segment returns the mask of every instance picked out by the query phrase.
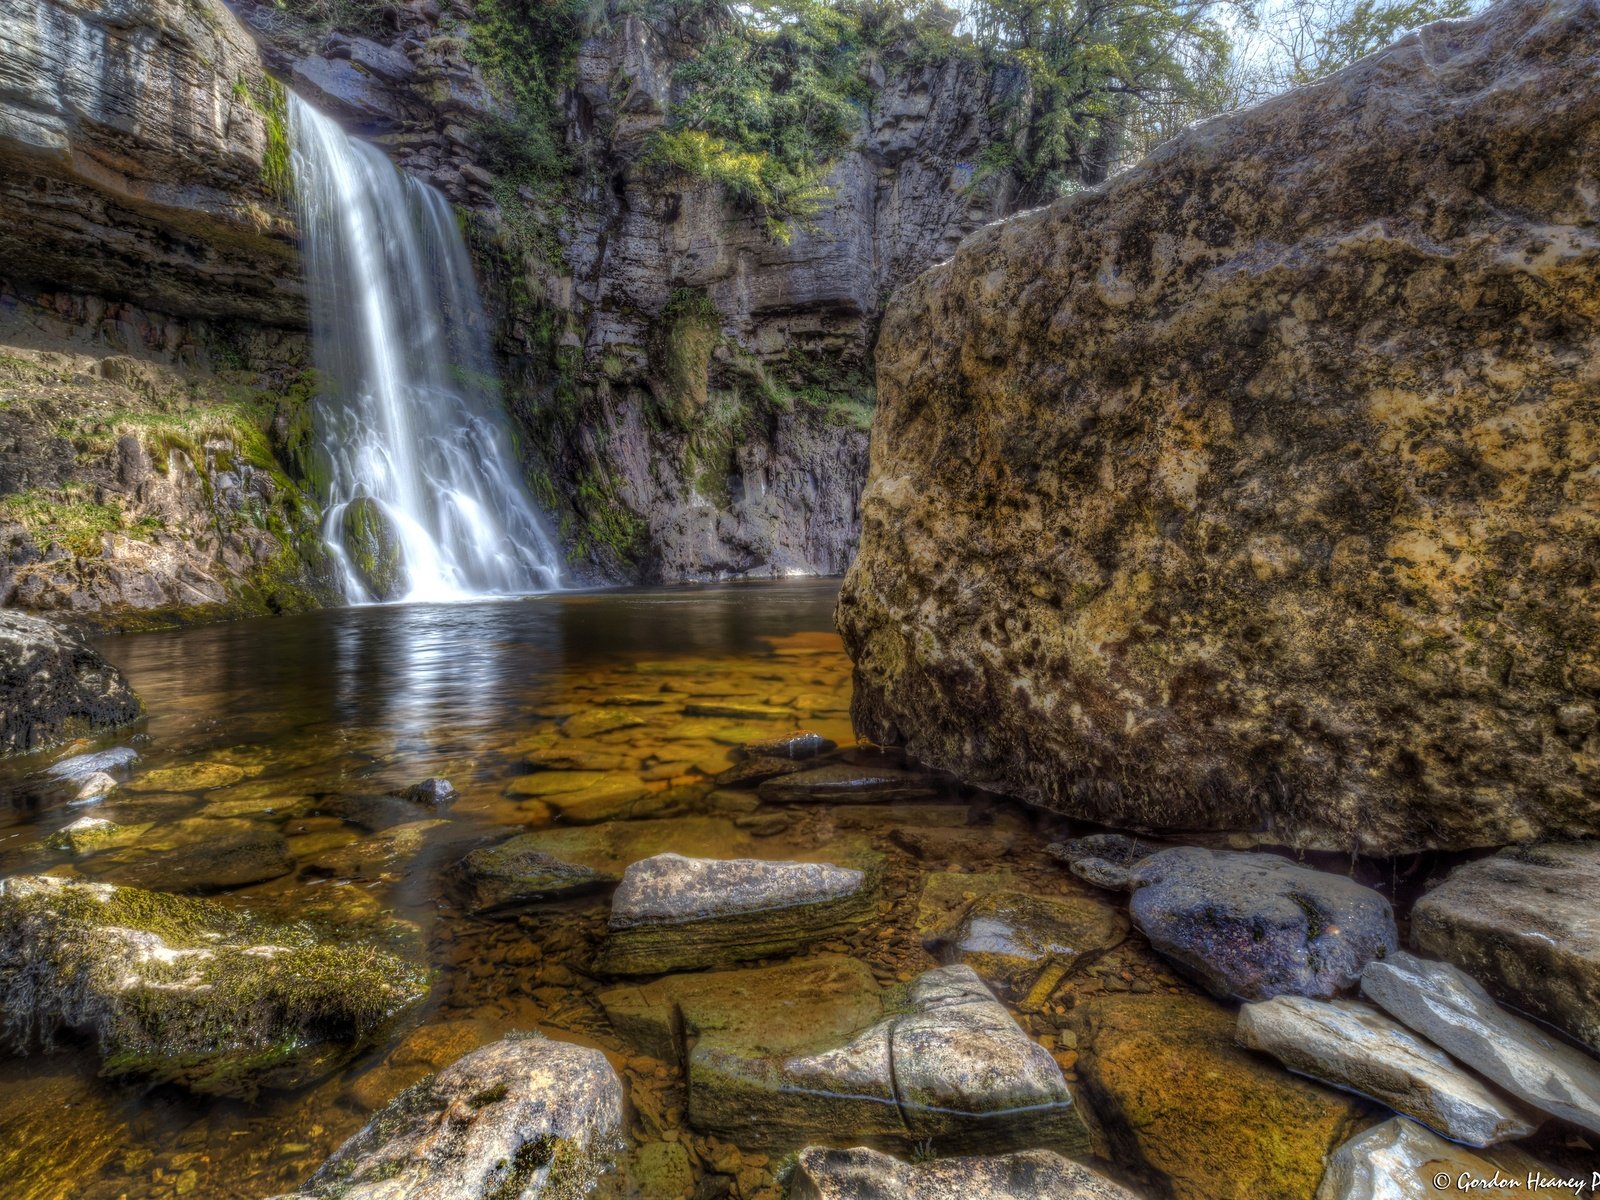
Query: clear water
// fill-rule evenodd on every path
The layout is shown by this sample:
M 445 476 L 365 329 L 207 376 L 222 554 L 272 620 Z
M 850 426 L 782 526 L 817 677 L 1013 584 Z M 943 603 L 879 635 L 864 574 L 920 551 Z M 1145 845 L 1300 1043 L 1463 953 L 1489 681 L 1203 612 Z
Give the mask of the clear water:
M 324 391 L 318 407 L 319 434 L 330 476 L 325 536 L 352 603 L 375 599 L 347 553 L 341 532 L 349 505 L 363 497 L 375 502 L 393 525 L 401 557 L 399 594 L 376 598 L 438 601 L 549 590 L 560 584 L 560 559 L 519 471 L 485 334 L 486 322 L 462 238 L 449 204 L 435 189 L 398 171 L 376 148 L 348 137 L 333 122 L 290 94 L 289 111 L 293 167 L 312 310 L 315 351 Z

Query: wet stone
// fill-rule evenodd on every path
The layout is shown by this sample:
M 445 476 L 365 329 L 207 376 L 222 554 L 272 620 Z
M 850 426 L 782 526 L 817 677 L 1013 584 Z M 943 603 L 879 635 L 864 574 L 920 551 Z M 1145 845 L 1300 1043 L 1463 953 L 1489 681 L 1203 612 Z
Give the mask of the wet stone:
M 1315 1200 L 1431 1200 L 1438 1197 L 1458 1197 L 1509 1192 L 1542 1200 L 1572 1200 L 1573 1191 L 1541 1185 L 1539 1179 L 1556 1180 L 1568 1174 L 1543 1165 L 1511 1145 L 1490 1150 L 1470 1150 L 1442 1139 L 1411 1120 L 1394 1118 L 1363 1132 L 1337 1149 L 1330 1157 Z M 1506 1186 L 1492 1186 L 1496 1179 L 1508 1181 Z M 1457 1185 L 1467 1180 L 1466 1191 Z M 1435 1181 L 1443 1177 L 1443 1188 Z
M 341 930 L 336 939 L 299 921 L 277 925 L 206 900 L 35 876 L 0 879 L 0 1008 L 12 1050 L 26 1052 L 69 1030 L 90 1037 L 102 1057 L 104 1074 L 178 1083 L 200 1093 L 249 1097 L 262 1087 L 296 1088 L 337 1068 L 386 1030 L 397 1015 L 423 999 L 427 972 Z
M 309 876 L 372 879 L 379 879 L 397 872 L 425 849 L 430 831 L 445 826 L 448 822 L 430 819 L 394 826 L 380 832 L 311 857 L 303 865 L 303 873 Z
M 467 1197 L 576 1197 L 588 1194 L 621 1151 L 622 1087 L 602 1052 L 536 1036 L 517 1036 L 478 1048 L 400 1095 L 331 1156 L 292 1200 L 457 1200 Z
M 789 708 L 749 703 L 723 702 L 694 702 L 685 705 L 683 709 L 684 715 L 690 717 L 726 718 L 738 720 L 791 719 L 793 715 Z
M 391 795 L 339 795 L 320 797 L 312 803 L 310 810 L 313 814 L 331 816 L 370 832 L 377 832 L 418 820 L 420 813 L 417 805 L 406 799 Z
M 626 708 L 602 708 L 583 710 L 567 718 L 560 726 L 560 732 L 568 738 L 585 738 L 600 734 L 645 725 L 645 718 Z
M 1542 1018 L 1600 1053 L 1600 923 L 1595 916 L 1595 897 L 1600 896 L 1600 841 L 1514 847 L 1455 869 L 1444 883 L 1417 901 L 1411 913 L 1412 941 L 1421 952 L 1452 962 L 1511 1006 Z
M 236 765 L 220 762 L 198 762 L 190 764 L 156 769 L 140 774 L 126 785 L 129 790 L 140 792 L 195 792 L 211 790 L 235 784 L 247 778 L 251 772 Z
M 757 790 L 764 801 L 776 803 L 877 802 L 923 800 L 937 794 L 927 777 L 891 768 L 861 768 L 843 764 L 833 764 L 767 780 Z
M 85 854 L 135 841 L 152 827 L 149 823 L 133 826 L 122 826 L 101 817 L 86 816 L 73 821 L 45 839 L 45 844 L 50 848 L 78 854 Z
M 404 798 L 416 804 L 433 809 L 445 809 L 454 804 L 459 794 L 453 784 L 447 779 L 440 777 L 431 777 L 411 785 L 402 794 Z
M 1453 1141 L 1481 1147 L 1530 1135 L 1541 1120 L 1455 1063 L 1445 1053 L 1369 1005 L 1352 1001 L 1319 1001 L 1301 997 L 1283 996 L 1241 1008 L 1237 1034 L 1241 1045 L 1273 1055 L 1289 1069 L 1369 1097 L 1423 1123 Z
M 1325 998 L 1355 985 L 1367 963 L 1395 951 L 1398 939 L 1392 910 L 1383 895 L 1346 877 L 1305 868 L 1273 855 L 1183 847 L 1165 850 L 1136 863 L 1129 873 L 1134 890 L 1129 907 L 1132 920 L 1158 951 L 1195 975 L 1216 995 L 1251 1000 L 1289 993 Z
M 513 794 L 538 798 L 551 806 L 564 820 L 574 823 L 592 823 L 628 817 L 651 792 L 651 788 L 635 775 L 620 773 L 566 771 L 539 772 L 514 781 L 511 790 Z
M 790 953 L 817 941 L 852 931 L 874 914 L 878 867 L 876 857 L 862 852 L 856 859 L 872 861 L 859 867 L 810 862 L 778 862 L 755 859 L 718 860 L 663 853 L 630 865 L 613 897 L 607 937 L 598 960 L 599 969 L 611 974 L 648 974 L 729 963 Z
M 97 775 L 106 775 L 115 780 L 127 777 L 139 757 L 138 751 L 128 746 L 119 746 L 95 752 L 72 756 L 52 764 L 45 773 L 49 778 L 74 782 L 81 782 Z
M 1054 843 L 1045 848 L 1051 856 L 1066 864 L 1075 876 L 1095 886 L 1114 891 L 1126 891 L 1132 888 L 1131 868 L 1158 851 L 1169 847 L 1163 844 L 1117 834 L 1095 834 L 1062 843 Z
M 720 787 L 753 787 L 770 779 L 808 769 L 806 763 L 802 760 L 764 756 L 757 756 L 744 759 L 716 775 L 714 781 Z
M 195 818 L 154 826 L 133 845 L 93 855 L 78 866 L 85 875 L 119 885 L 161 892 L 198 893 L 221 891 L 279 878 L 295 868 L 284 837 L 270 826 L 246 820 Z
M 1138 1200 L 1130 1191 L 1086 1167 L 1047 1150 L 1030 1150 L 997 1156 L 944 1158 L 909 1164 L 869 1148 L 838 1149 L 809 1146 L 799 1153 L 788 1194 L 789 1200 L 1035 1200 Z
M 1089 959 L 1119 944 L 1126 937 L 1127 924 L 1116 910 L 1102 901 L 1085 897 L 1040 897 L 1018 892 L 997 892 L 975 899 L 929 947 L 944 963 L 964 962 L 989 982 L 1024 995 L 1045 970 L 1051 970 L 1056 981 Z
M 1525 1103 L 1595 1133 L 1600 1133 L 1600 1061 L 1559 1041 L 1530 1022 L 1499 1007 L 1480 985 L 1451 964 L 1423 960 L 1401 951 L 1385 961 L 1370 964 L 1361 978 L 1362 993 L 1387 1013 Z
M 838 747 L 836 742 L 816 732 L 809 730 L 799 730 L 775 737 L 768 737 L 749 742 L 740 747 L 740 752 L 746 759 L 774 759 L 796 761 L 812 759 L 831 752 Z

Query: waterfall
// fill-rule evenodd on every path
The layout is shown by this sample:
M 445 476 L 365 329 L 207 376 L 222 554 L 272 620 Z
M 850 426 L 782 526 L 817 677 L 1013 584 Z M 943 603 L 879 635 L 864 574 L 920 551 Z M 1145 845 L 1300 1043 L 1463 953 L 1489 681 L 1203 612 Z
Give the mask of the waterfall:
M 315 418 L 328 473 L 324 535 L 350 601 L 444 600 L 548 590 L 559 586 L 559 558 L 519 470 L 484 329 L 485 321 L 464 243 L 450 206 L 438 191 L 398 171 L 377 148 L 347 137 L 337 125 L 291 94 L 289 116 L 294 181 L 304 242 L 316 361 L 322 385 Z

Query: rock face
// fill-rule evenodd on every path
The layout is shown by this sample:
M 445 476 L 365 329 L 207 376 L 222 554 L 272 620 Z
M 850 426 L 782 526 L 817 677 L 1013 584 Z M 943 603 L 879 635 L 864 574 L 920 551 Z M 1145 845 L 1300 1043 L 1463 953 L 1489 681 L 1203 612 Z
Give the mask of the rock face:
M 607 938 L 597 962 L 601 970 L 616 974 L 653 974 L 788 954 L 825 938 L 851 932 L 875 913 L 878 867 L 875 855 L 868 869 L 815 862 L 770 862 L 752 859 L 716 860 L 665 853 L 629 865 L 613 898 Z
M 641 988 L 623 988 L 602 994 L 601 1001 L 617 1032 L 650 1055 L 683 1061 L 689 1081 L 689 1124 L 747 1147 L 782 1149 L 841 1139 L 905 1147 L 931 1138 L 944 1150 L 1048 1146 L 1073 1154 L 1087 1149 L 1087 1134 L 1059 1067 L 1046 1051 L 1027 1036 L 969 967 L 955 966 L 927 972 L 912 982 L 902 996 L 880 992 L 868 968 L 858 960 L 822 955 L 777 967 L 668 977 Z
M 867 1148 L 841 1149 L 808 1147 L 799 1154 L 788 1192 L 788 1200 L 967 1200 L 978 1196 L 988 1200 L 1135 1200 L 1134 1194 L 1083 1166 L 1048 1151 L 1028 1151 L 993 1157 L 940 1159 L 911 1165 Z
M 510 1038 L 479 1048 L 400 1095 L 332 1155 L 300 1191 L 285 1200 L 564 1200 L 589 1194 L 621 1147 L 622 1087 L 602 1052 L 532 1036 Z
M 140 302 L 178 316 L 246 318 L 271 324 L 303 325 L 304 301 L 283 198 L 288 166 L 283 90 L 262 71 L 254 41 L 221 0 L 16 0 L 0 28 L 0 257 L 8 277 Z
M 108 729 L 141 717 L 144 708 L 122 674 L 88 646 L 81 636 L 38 618 L 0 609 L 0 755 L 38 749 L 63 740 Z
M 91 1036 L 103 1058 L 103 1074 L 183 1084 L 198 1093 L 251 1097 L 260 1088 L 298 1088 L 344 1064 L 425 995 L 427 973 L 385 951 L 353 939 L 337 942 L 317 936 L 308 926 L 262 923 L 210 902 L 106 885 L 69 882 L 46 876 L 16 876 L 0 881 L 0 1002 L 6 1043 L 17 1052 L 48 1045 L 60 1030 Z
M 1160 852 L 1134 864 L 1129 873 L 1131 919 L 1157 950 L 1189 970 L 1218 996 L 1258 1000 L 1285 993 L 1325 998 L 1355 986 L 1368 962 L 1391 954 L 1399 944 L 1392 910 L 1383 895 L 1350 879 L 1302 867 L 1276 856 L 1181 847 Z
M 1453 1141 L 1480 1147 L 1533 1134 L 1539 1121 L 1508 1098 L 1485 1085 L 1435 1047 L 1367 1005 L 1353 1002 L 1322 1002 L 1294 996 L 1282 996 L 1261 1003 L 1247 1004 L 1240 1010 L 1238 1035 L 1241 1045 L 1268 1053 L 1292 1070 L 1375 1099 L 1423 1123 Z
M 860 733 L 966 778 L 1077 816 L 1119 827 L 1259 829 L 1290 843 L 1385 853 L 1599 833 L 1600 590 L 1592 585 L 1600 531 L 1591 418 L 1600 239 L 1587 168 L 1600 146 L 1600 14 L 1585 0 L 1502 3 L 1467 21 L 1432 26 L 1324 81 L 1186 132 L 1104 187 L 984 229 L 898 295 L 877 345 L 879 395 L 861 551 L 843 589 L 838 618 L 857 669 L 854 716 Z
M 1388 961 L 1370 964 L 1362 978 L 1362 992 L 1398 1020 L 1526 1103 L 1588 1130 L 1600 1134 L 1600 1062 L 1548 1036 L 1531 1023 L 1500 1008 L 1477 983 L 1450 964 L 1421 960 L 1401 951 Z
M 1600 842 L 1555 844 L 1514 848 L 1457 868 L 1444 883 L 1415 903 L 1411 916 L 1412 937 L 1419 950 L 1454 963 L 1516 1008 L 1538 1015 L 1600 1053 L 1600 919 L 1590 898 L 1600 892 Z

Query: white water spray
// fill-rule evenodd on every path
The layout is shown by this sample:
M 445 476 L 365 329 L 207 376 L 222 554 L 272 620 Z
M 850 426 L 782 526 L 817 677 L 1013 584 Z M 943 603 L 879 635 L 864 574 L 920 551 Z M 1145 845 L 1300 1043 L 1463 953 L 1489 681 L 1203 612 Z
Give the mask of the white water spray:
M 289 108 L 293 169 L 311 294 L 314 341 L 323 394 L 318 403 L 318 430 L 330 474 L 324 538 L 341 569 L 347 600 L 452 600 L 487 594 L 521 594 L 559 587 L 560 557 L 519 474 L 484 328 L 483 312 L 461 235 L 448 204 L 439 192 L 399 172 L 377 149 L 346 136 L 336 125 L 291 94 Z M 350 526 L 382 530 L 380 541 L 399 558 L 384 572 L 350 549 Z

